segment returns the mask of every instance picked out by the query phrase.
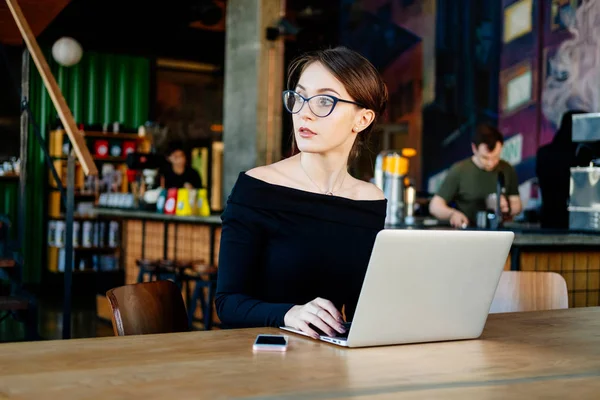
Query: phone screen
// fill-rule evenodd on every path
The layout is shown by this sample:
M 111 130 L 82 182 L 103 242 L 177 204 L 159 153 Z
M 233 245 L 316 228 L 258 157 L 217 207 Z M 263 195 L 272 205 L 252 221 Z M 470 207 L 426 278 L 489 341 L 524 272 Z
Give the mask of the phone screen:
M 262 345 L 279 345 L 284 346 L 287 344 L 286 339 L 282 336 L 271 336 L 259 335 L 256 340 L 255 344 Z

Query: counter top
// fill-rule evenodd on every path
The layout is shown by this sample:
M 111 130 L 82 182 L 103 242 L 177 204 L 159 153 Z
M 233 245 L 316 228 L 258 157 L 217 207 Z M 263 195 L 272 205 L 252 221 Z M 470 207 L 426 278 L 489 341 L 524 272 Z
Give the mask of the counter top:
M 581 233 L 561 232 L 563 233 L 545 232 L 541 231 L 537 233 L 531 233 L 515 231 L 515 237 L 513 245 L 520 246 L 559 246 L 563 247 L 570 246 L 596 246 L 600 247 L 600 234 L 591 233 Z
M 542 229 L 533 224 L 522 224 L 514 222 L 506 225 L 504 229 L 515 232 L 514 246 L 600 246 L 600 232 L 586 232 L 563 230 Z M 127 219 L 137 219 L 170 222 L 175 222 L 196 224 L 217 225 L 221 225 L 221 219 L 220 215 L 212 215 L 207 217 L 193 216 L 183 216 L 167 215 L 149 211 L 117 209 L 95 208 L 94 213 L 98 215 Z M 431 229 L 444 230 L 455 229 L 444 223 L 434 223 L 435 219 L 426 224 L 420 224 L 416 226 L 407 226 L 403 225 L 386 227 L 386 229 Z
M 514 246 L 559 246 L 563 247 L 570 246 L 600 246 L 600 232 L 564 230 L 556 229 L 542 229 L 536 224 L 513 222 L 505 224 L 503 230 L 511 231 L 515 233 Z M 422 221 L 417 221 L 417 225 L 413 226 L 402 225 L 394 226 L 386 226 L 387 229 L 422 229 L 451 230 L 455 229 L 446 223 L 430 219 Z M 466 228 L 470 230 L 480 230 L 476 228 Z
M 207 217 L 197 216 L 184 216 L 168 215 L 150 211 L 119 209 L 100 208 L 94 208 L 94 214 L 103 216 L 107 216 L 125 219 L 138 219 L 171 222 L 176 222 L 197 224 L 220 225 L 221 223 L 221 219 L 220 215 L 212 215 Z
M 20 178 L 20 176 L 19 175 L 11 174 L 9 175 L 0 175 L 0 181 L 11 181 L 18 182 Z

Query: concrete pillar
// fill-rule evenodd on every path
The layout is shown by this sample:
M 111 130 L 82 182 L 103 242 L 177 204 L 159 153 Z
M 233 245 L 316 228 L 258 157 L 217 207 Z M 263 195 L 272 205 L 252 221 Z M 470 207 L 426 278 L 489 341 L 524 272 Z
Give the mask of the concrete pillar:
M 239 173 L 260 165 L 270 164 L 280 159 L 281 137 L 281 124 L 284 57 L 284 46 L 282 36 L 273 41 L 266 40 L 267 27 L 274 27 L 285 14 L 285 0 L 228 0 L 227 5 L 224 99 L 224 125 L 223 138 L 224 144 L 223 167 L 223 203 L 225 203 Z

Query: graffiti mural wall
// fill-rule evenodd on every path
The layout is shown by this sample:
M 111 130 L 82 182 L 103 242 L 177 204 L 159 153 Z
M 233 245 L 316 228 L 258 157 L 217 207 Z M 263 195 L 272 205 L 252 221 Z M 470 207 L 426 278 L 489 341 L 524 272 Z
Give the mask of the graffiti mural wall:
M 516 166 L 522 185 L 522 196 L 527 200 L 532 198 L 527 207 L 532 208 L 537 206 L 539 198 L 536 186 L 535 167 L 535 156 L 539 147 L 551 141 L 560 123 L 563 114 L 569 110 L 600 111 L 600 0 L 505 0 L 503 6 L 503 47 L 501 55 L 500 110 L 499 127 L 509 139 L 518 138 L 520 145 L 512 148 L 514 157 L 511 161 Z
M 543 128 L 550 127 L 554 128 L 560 124 L 561 117 L 566 111 L 575 109 L 595 111 L 600 111 L 600 1 L 587 1 L 555 2 L 552 11 L 552 29 L 563 31 L 558 34 L 562 37 L 569 33 L 568 37 L 558 44 L 549 42 L 545 54 L 545 81 L 542 91 L 542 107 L 543 115 L 548 123 Z M 541 136 L 542 144 L 551 141 L 553 130 L 544 129 Z
M 463 0 L 342 0 L 340 42 L 365 54 L 380 69 L 390 89 L 390 108 L 387 122 L 410 122 L 410 144 L 417 146 L 422 162 L 413 173 L 421 175 L 421 188 L 434 193 L 451 164 L 470 155 L 470 134 L 478 122 L 488 122 L 497 125 L 506 137 L 503 158 L 515 166 L 521 183 L 521 196 L 530 209 L 538 206 L 535 170 L 535 159 L 538 148 L 552 140 L 563 113 L 572 109 L 582 109 L 593 112 L 600 112 L 600 0 L 483 0 L 476 2 Z

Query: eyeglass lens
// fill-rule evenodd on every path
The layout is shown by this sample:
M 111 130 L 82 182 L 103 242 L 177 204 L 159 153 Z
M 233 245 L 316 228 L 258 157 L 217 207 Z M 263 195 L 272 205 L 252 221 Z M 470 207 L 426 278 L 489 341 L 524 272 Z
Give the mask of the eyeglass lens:
M 311 98 L 308 103 L 311 110 L 314 114 L 321 117 L 326 116 L 332 111 L 335 103 L 331 97 L 324 95 L 319 95 Z M 305 100 L 298 94 L 294 92 L 286 92 L 284 95 L 284 104 L 287 110 L 292 113 L 298 113 L 303 107 Z

